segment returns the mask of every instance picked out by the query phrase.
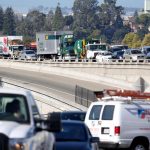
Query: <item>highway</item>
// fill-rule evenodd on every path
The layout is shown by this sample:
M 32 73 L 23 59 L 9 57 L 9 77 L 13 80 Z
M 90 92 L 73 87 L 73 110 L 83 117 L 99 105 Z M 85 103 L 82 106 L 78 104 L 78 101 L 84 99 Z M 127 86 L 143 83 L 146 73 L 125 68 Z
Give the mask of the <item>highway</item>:
M 37 87 L 35 88 L 39 87 L 38 88 L 48 92 L 52 93 L 57 96 L 70 101 L 70 100 L 74 101 L 75 86 L 78 85 L 87 88 L 91 90 L 96 91 L 102 90 L 106 88 L 112 88 L 111 86 L 105 85 L 99 83 L 95 83 L 87 81 L 79 80 L 65 77 L 51 74 L 41 73 L 30 71 L 21 70 L 17 69 L 7 68 L 0 67 L 0 77 L 3 77 L 17 80 L 22 81 L 26 84 L 27 84 Z

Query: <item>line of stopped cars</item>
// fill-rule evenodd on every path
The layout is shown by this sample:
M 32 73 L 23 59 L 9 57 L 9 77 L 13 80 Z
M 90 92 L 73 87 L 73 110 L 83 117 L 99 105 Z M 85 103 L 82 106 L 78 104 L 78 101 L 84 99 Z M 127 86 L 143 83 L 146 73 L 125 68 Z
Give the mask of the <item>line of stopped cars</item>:
M 110 60 L 110 59 L 114 59 L 123 60 L 123 59 L 127 60 L 138 61 L 136 60 L 150 59 L 150 46 L 145 46 L 141 48 L 130 48 L 129 50 L 128 46 L 118 45 L 113 45 L 113 47 L 112 45 L 108 51 L 101 51 L 97 54 L 95 58 L 97 62 L 106 62 Z

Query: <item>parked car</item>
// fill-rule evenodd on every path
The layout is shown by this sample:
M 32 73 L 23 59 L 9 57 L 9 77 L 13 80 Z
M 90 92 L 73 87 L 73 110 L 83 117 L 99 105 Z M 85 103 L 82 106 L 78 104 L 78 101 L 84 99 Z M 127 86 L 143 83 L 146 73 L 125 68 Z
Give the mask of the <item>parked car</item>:
M 139 59 L 144 59 L 145 58 L 145 54 L 144 53 L 143 54 L 141 50 L 137 49 L 128 49 L 124 52 L 123 57 L 125 59 L 131 59 L 135 61 Z
M 112 59 L 123 59 L 124 50 L 120 50 L 118 51 L 117 51 L 113 53 L 112 54 Z
M 24 60 L 24 59 L 31 60 L 36 60 L 37 58 L 36 54 L 34 50 L 23 50 L 25 51 L 21 51 L 19 57 L 19 59 Z
M 55 145 L 56 150 L 98 150 L 98 146 L 99 138 L 97 137 L 92 137 L 92 136 L 88 128 L 85 124 L 84 122 L 68 120 L 63 120 L 62 123 L 62 128 L 61 132 L 55 132 L 54 134 L 56 142 Z
M 84 121 L 86 113 L 85 111 L 63 111 L 65 112 L 61 112 L 61 119 L 64 120 L 73 120 Z
M 108 60 L 112 58 L 112 53 L 108 51 L 103 51 L 105 52 L 99 52 L 96 56 L 96 60 L 97 62 L 101 62 L 110 61 Z

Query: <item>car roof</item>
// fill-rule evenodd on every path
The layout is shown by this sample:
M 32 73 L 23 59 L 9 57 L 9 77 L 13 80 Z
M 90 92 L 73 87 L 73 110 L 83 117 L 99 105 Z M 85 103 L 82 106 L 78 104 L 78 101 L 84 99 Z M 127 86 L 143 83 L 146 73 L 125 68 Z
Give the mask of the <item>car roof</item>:
M 28 95 L 29 91 L 18 88 L 12 88 L 4 87 L 0 87 L 0 94 L 13 94 L 26 95 L 24 96 Z M 18 89 L 19 89 L 19 90 L 18 91 Z

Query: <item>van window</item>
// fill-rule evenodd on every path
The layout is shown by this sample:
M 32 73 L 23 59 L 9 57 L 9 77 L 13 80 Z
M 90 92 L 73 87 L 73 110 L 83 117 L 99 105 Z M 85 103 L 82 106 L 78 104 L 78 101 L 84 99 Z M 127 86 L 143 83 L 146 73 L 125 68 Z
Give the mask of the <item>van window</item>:
M 89 117 L 89 120 L 99 120 L 99 118 L 101 111 L 102 105 L 94 105 L 91 110 Z
M 113 119 L 114 109 L 115 106 L 113 105 L 106 105 L 104 108 L 102 116 L 102 120 L 112 120 Z

